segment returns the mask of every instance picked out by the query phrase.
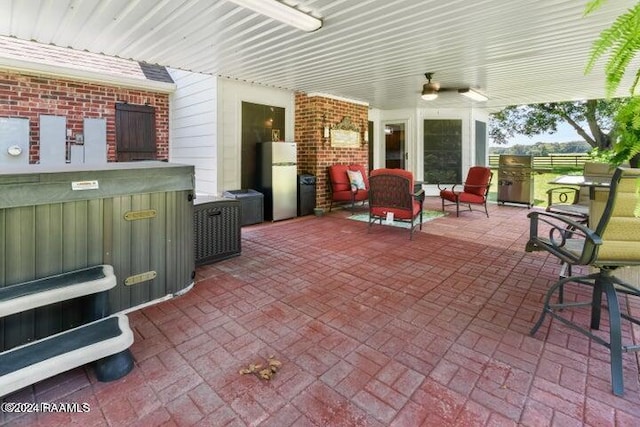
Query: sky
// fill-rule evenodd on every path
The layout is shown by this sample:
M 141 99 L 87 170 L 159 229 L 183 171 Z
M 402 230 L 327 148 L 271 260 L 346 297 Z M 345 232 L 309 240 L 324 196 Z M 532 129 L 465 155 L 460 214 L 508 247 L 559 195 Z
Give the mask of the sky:
M 564 142 L 581 141 L 584 139 L 574 131 L 575 130 L 568 124 L 562 123 L 558 125 L 558 131 L 553 134 L 542 134 L 531 137 L 522 135 L 518 135 L 511 139 L 509 143 L 506 146 L 519 145 L 530 145 L 539 142 Z M 503 145 L 494 144 L 490 139 L 490 146 L 506 147 Z

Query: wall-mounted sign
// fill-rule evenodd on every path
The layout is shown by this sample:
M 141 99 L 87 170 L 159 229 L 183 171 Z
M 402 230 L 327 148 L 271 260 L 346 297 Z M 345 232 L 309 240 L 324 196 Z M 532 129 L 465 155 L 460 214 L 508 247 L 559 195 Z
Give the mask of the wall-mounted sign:
M 99 184 L 97 180 L 87 180 L 85 181 L 75 181 L 71 183 L 72 190 L 75 191 L 86 190 L 99 189 Z
M 352 131 L 335 129 L 331 129 L 331 146 L 335 148 L 357 148 L 359 145 L 359 133 Z
M 360 145 L 360 129 L 352 123 L 350 117 L 345 116 L 341 122 L 332 127 L 331 132 L 331 147 L 338 148 L 358 148 Z

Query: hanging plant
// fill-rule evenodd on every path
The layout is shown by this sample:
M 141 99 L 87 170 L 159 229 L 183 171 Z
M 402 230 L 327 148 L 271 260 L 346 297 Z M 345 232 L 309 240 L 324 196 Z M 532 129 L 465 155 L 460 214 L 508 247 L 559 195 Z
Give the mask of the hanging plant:
M 630 166 L 637 168 L 640 161 L 640 97 L 634 97 L 627 100 L 619 109 L 615 117 L 618 138 L 613 148 L 613 154 L 610 163 L 617 165 L 629 160 Z
M 605 66 L 606 84 L 606 91 L 608 98 L 614 94 L 620 83 L 630 62 L 640 50 L 640 2 L 625 13 L 619 16 L 610 27 L 602 31 L 593 44 L 589 60 L 586 67 L 585 73 L 589 73 L 593 68 L 597 60 L 609 52 L 609 57 Z M 602 6 L 608 0 L 592 0 L 587 3 L 584 15 L 588 15 Z M 632 96 L 635 92 L 640 79 L 640 70 L 637 70 L 630 91 Z
M 602 31 L 599 36 L 594 42 L 586 69 L 586 73 L 590 72 L 598 59 L 609 52 L 609 57 L 605 67 L 606 92 L 609 97 L 614 93 L 620 84 L 631 61 L 640 50 L 640 1 L 617 18 L 610 27 Z M 632 167 L 637 167 L 640 159 L 640 99 L 631 97 L 619 109 L 614 120 L 618 136 L 610 162 L 616 166 L 628 160 Z M 585 14 L 586 16 L 602 6 L 608 0 L 592 0 L 587 3 Z M 640 80 L 640 70 L 636 70 L 630 90 L 632 97 L 635 92 Z

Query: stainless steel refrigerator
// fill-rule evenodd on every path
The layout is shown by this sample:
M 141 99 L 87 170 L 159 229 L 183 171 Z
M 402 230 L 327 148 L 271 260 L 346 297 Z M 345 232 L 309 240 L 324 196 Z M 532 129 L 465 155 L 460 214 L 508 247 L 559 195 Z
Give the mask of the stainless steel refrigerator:
M 264 195 L 264 213 L 265 219 L 274 221 L 296 217 L 297 211 L 297 162 L 296 143 L 290 142 L 267 142 L 258 144 L 259 166 L 259 189 Z

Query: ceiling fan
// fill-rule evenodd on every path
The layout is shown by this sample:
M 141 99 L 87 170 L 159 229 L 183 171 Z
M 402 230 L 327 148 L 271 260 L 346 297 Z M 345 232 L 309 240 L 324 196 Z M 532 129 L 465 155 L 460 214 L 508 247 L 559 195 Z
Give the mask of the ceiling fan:
M 437 99 L 439 93 L 447 91 L 456 91 L 460 94 L 469 98 L 475 101 L 483 102 L 488 100 L 487 96 L 471 88 L 442 88 L 439 83 L 431 81 L 434 73 L 428 72 L 424 74 L 427 79 L 427 83 L 424 84 L 421 94 L 422 99 L 426 101 L 431 101 Z
M 424 74 L 427 79 L 427 84 L 426 82 L 423 86 L 421 98 L 426 101 L 431 101 L 437 99 L 440 88 L 440 84 L 435 82 L 431 81 L 433 77 L 433 73 L 429 72 Z

